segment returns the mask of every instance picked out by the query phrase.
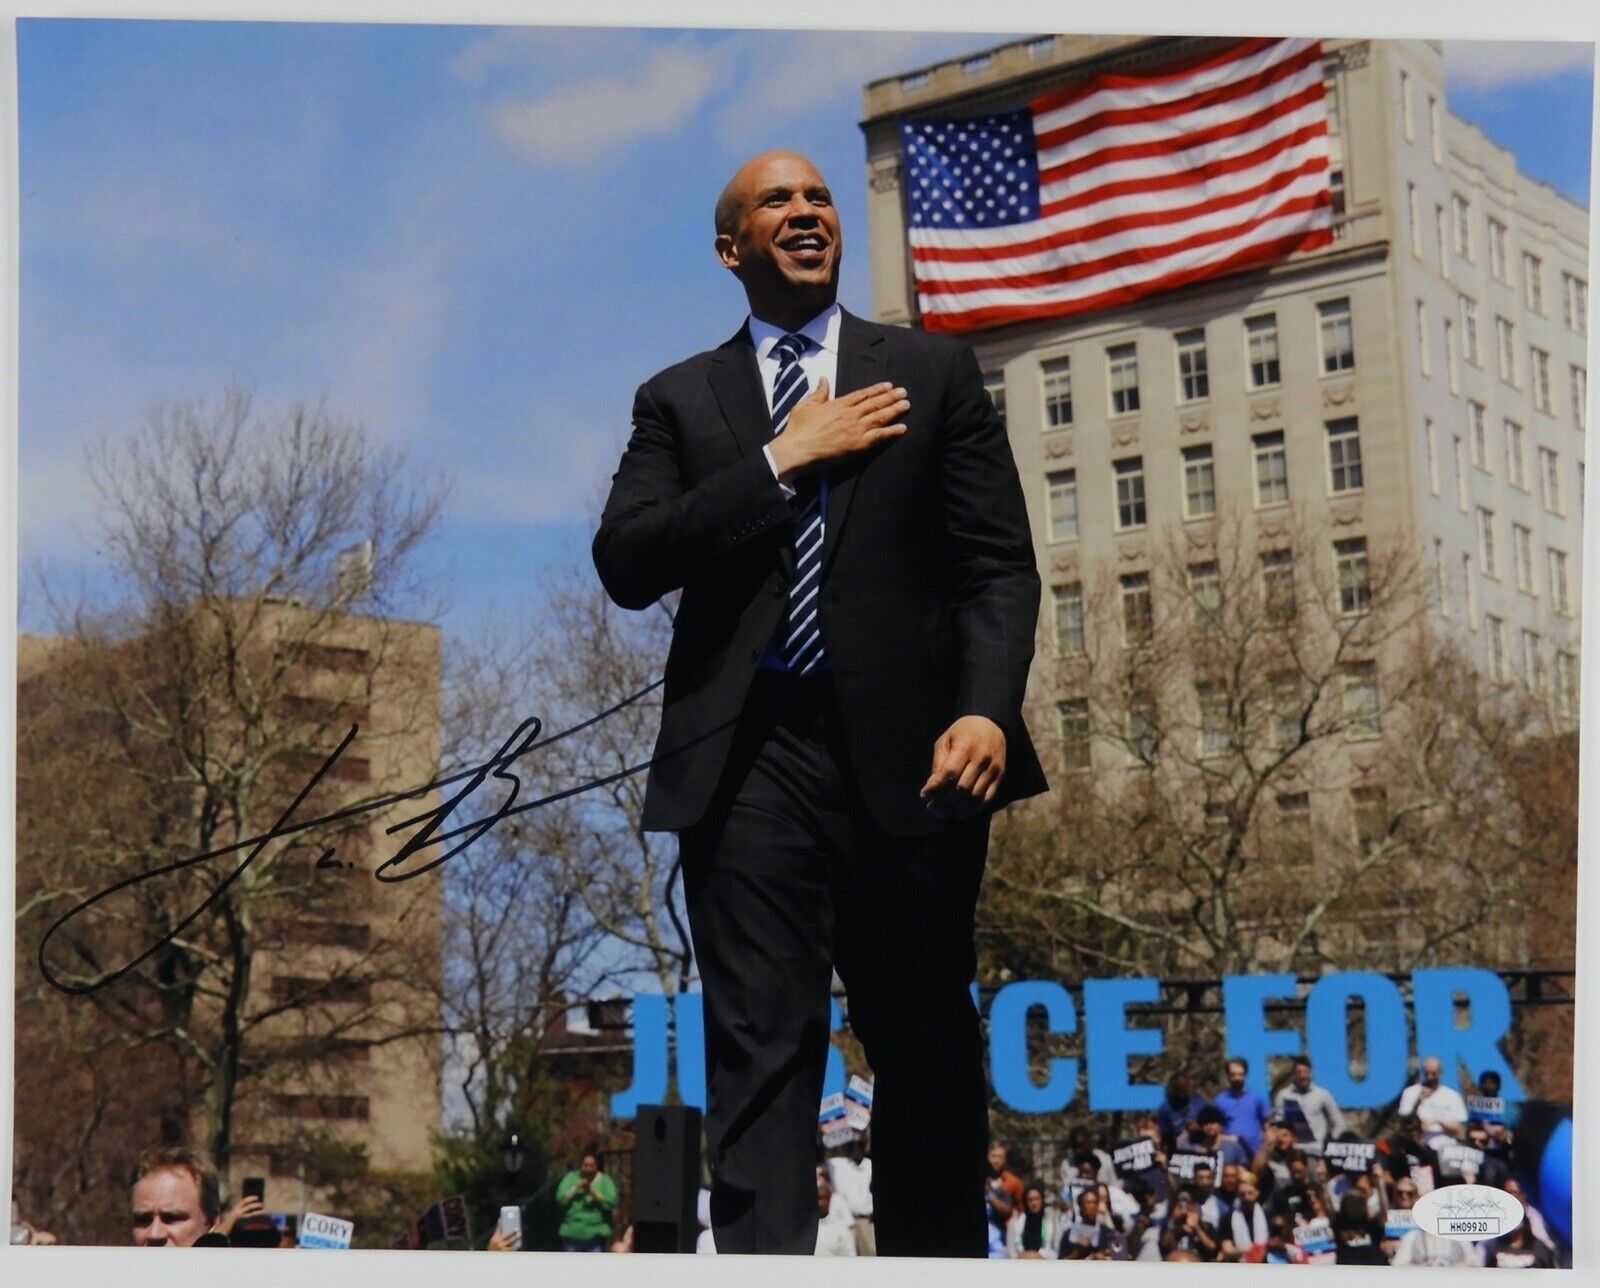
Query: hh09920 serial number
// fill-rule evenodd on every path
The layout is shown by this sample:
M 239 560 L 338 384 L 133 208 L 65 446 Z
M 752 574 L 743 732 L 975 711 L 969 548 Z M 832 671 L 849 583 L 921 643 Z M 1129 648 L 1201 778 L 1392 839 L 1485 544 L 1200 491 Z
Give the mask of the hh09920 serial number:
M 1448 1219 L 1440 1223 L 1440 1234 L 1497 1234 L 1499 1222 L 1482 1219 L 1458 1219 Z

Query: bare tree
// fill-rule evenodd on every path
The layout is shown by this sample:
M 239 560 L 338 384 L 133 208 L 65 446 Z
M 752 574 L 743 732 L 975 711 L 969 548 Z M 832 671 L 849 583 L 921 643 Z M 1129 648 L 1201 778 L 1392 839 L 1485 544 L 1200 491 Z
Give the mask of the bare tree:
M 1509 960 L 1517 954 L 1514 906 L 1526 863 L 1549 849 L 1551 823 L 1533 816 L 1515 774 L 1527 746 L 1555 731 L 1543 696 L 1524 685 L 1491 682 L 1428 622 L 1428 583 L 1411 551 L 1290 522 L 1276 539 L 1247 538 L 1242 521 L 1224 518 L 1198 536 L 1176 533 L 1145 562 L 1133 560 L 1076 593 L 1065 584 L 1039 656 L 1061 656 L 1039 689 L 1032 720 L 1058 754 L 1051 796 L 1007 814 L 996 831 L 980 917 L 980 939 L 991 974 L 1126 975 L 1202 978 L 1252 971 L 1315 972 L 1357 964 L 1403 970 L 1470 951 L 1473 961 Z
M 292 817 L 309 818 L 429 780 L 436 767 L 438 664 L 435 632 L 398 617 L 422 602 L 412 558 L 436 518 L 441 492 L 411 485 L 400 456 L 374 448 L 363 429 L 312 405 L 258 417 L 247 395 L 232 389 L 220 401 L 164 404 L 126 442 L 102 444 L 88 464 L 101 501 L 103 549 L 120 603 L 59 611 L 60 634 L 43 645 L 19 696 L 19 1023 L 42 1039 L 65 1020 L 70 1029 L 93 1007 L 94 1052 L 158 1053 L 165 1076 L 144 1116 L 168 1139 L 188 1138 L 192 1125 L 225 1170 L 247 1105 L 257 1147 L 284 1095 L 313 1110 L 337 1092 L 349 1059 L 438 1028 L 437 1014 L 412 984 L 437 949 L 437 893 L 418 883 L 367 893 L 376 818 L 361 814 L 259 845 L 355 723 L 359 739 L 326 771 Z

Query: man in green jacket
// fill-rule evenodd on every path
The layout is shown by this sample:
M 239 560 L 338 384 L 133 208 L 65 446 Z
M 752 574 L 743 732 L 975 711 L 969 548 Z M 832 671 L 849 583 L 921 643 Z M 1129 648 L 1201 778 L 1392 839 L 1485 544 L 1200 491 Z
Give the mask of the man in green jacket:
M 565 1250 L 571 1252 L 605 1252 L 609 1244 L 617 1194 L 614 1181 L 600 1170 L 597 1154 L 590 1152 L 583 1155 L 579 1168 L 566 1173 L 558 1183 L 556 1197 L 563 1216 L 558 1230 Z

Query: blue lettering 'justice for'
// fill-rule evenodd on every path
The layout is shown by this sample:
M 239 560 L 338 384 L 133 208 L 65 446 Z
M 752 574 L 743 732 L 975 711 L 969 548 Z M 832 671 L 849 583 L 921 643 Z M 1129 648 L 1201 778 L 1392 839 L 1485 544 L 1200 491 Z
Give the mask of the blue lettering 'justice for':
M 1269 1058 L 1308 1053 L 1320 1082 L 1343 1108 L 1375 1108 L 1396 1099 L 1407 1082 L 1410 1056 L 1438 1055 L 1449 1081 L 1461 1069 L 1474 1079 L 1491 1070 L 1501 1075 L 1503 1097 L 1518 1101 L 1526 1095 L 1498 1046 L 1511 1026 L 1511 1000 L 1505 983 L 1491 971 L 1474 967 L 1419 969 L 1411 974 L 1411 1022 L 1399 985 L 1383 974 L 1361 971 L 1337 972 L 1319 978 L 1306 996 L 1302 1028 L 1268 1025 L 1268 1005 L 1296 1001 L 1296 979 L 1291 974 L 1237 975 L 1221 980 L 1227 1054 L 1249 1061 L 1248 1085 L 1266 1096 Z M 1130 1081 L 1129 1059 L 1162 1055 L 1165 1034 L 1127 1008 L 1160 1000 L 1160 981 L 1151 977 L 1084 980 L 1081 1018 L 1068 988 L 1053 981 L 1017 981 L 994 993 L 987 1012 L 992 1082 L 997 1099 L 1019 1113 L 1055 1113 L 1087 1095 L 1087 1107 L 1094 1112 L 1154 1110 L 1162 1098 L 1161 1085 Z M 686 991 L 671 997 L 641 992 L 633 1000 L 633 1075 L 630 1087 L 612 1096 L 611 1115 L 631 1119 L 640 1105 L 667 1101 L 673 1081 L 682 1104 L 705 1108 L 701 995 Z M 844 1092 L 847 1072 L 839 1050 L 830 1047 L 823 1095 Z M 1364 1073 L 1356 1077 L 1350 1056 L 1353 1037 L 1364 1039 Z M 1074 1037 L 1081 1057 L 1043 1053 Z M 836 1001 L 830 1022 L 836 1032 L 843 1021 Z M 1040 1061 L 1029 1061 L 1034 1047 L 1040 1048 Z

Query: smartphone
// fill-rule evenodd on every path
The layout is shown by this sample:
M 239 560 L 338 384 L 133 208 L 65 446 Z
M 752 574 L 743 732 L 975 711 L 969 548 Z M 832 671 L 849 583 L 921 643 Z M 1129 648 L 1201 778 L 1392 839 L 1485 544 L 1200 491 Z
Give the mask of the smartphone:
M 264 1203 L 265 1178 L 257 1176 L 253 1177 L 246 1176 L 242 1184 L 241 1197 L 254 1197 Z
M 507 1205 L 500 1208 L 498 1228 L 502 1236 L 511 1236 L 513 1248 L 520 1248 L 522 1233 L 522 1215 L 520 1205 Z

